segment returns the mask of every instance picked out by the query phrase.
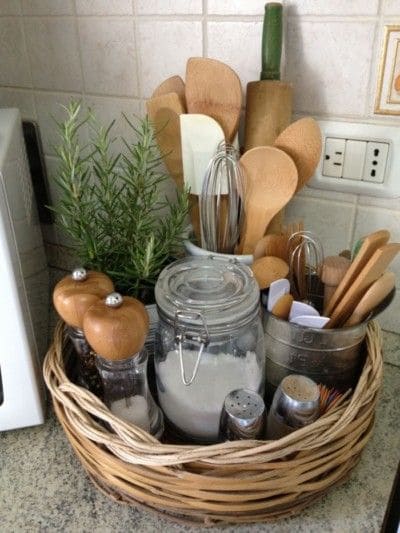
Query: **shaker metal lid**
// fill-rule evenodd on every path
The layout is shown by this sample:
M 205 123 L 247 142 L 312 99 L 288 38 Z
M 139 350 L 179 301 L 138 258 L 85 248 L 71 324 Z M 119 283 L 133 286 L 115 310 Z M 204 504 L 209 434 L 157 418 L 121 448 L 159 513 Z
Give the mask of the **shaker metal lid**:
M 253 314 L 258 309 L 260 296 L 258 286 L 250 268 L 233 260 L 211 256 L 205 257 L 186 257 L 176 261 L 168 266 L 161 272 L 155 287 L 155 299 L 160 310 L 171 319 L 174 320 L 177 311 L 193 312 L 195 316 L 186 318 L 185 322 L 195 325 L 202 325 L 197 314 L 200 313 L 206 320 L 208 327 L 231 324 L 234 326 Z

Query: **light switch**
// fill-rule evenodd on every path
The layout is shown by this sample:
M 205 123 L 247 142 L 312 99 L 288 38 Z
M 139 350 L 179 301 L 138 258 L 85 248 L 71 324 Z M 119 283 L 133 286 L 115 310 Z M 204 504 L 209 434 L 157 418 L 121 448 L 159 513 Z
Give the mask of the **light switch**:
M 331 138 L 326 138 L 322 174 L 328 177 L 335 177 L 340 178 L 342 176 L 343 166 L 345 147 L 345 139 Z
M 343 178 L 356 180 L 361 180 L 363 176 L 364 165 L 366 153 L 367 145 L 367 141 L 346 140 L 344 161 L 343 168 Z

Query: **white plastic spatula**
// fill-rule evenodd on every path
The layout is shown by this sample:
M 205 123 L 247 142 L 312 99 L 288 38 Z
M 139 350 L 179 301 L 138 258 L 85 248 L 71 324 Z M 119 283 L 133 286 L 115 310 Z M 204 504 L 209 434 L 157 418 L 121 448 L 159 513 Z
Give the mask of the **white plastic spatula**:
M 190 193 L 198 196 L 201 194 L 203 181 L 208 165 L 211 159 L 216 153 L 219 143 L 225 139 L 223 130 L 216 120 L 206 115 L 200 114 L 180 114 L 180 120 L 182 155 L 184 181 L 187 187 L 190 187 Z
M 321 329 L 329 322 L 329 317 L 318 316 L 304 315 L 299 315 L 294 318 L 290 320 L 290 322 L 299 325 L 312 328 Z
M 319 316 L 319 312 L 316 309 L 309 305 L 299 301 L 294 301 L 292 304 L 291 309 L 289 315 L 289 321 L 292 322 L 292 320 L 299 316 Z
M 284 295 L 290 293 L 290 283 L 287 279 L 283 278 L 272 282 L 269 288 L 267 306 L 268 311 L 271 312 L 277 301 Z

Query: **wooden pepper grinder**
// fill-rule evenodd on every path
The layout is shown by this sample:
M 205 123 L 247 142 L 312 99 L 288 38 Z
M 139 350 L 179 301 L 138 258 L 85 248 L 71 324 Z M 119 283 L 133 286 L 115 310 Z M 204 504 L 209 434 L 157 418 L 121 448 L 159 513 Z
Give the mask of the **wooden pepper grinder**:
M 100 377 L 96 367 L 91 349 L 82 331 L 84 314 L 90 306 L 114 290 L 113 284 L 110 278 L 103 273 L 92 271 L 87 271 L 83 268 L 78 268 L 58 282 L 53 292 L 53 304 L 58 313 L 68 326 L 68 333 L 77 354 L 76 380 L 78 384 L 86 388 L 95 394 L 101 396 L 102 387 Z
M 102 379 L 104 394 L 104 401 L 115 415 L 149 432 L 158 438 L 163 433 L 163 414 L 152 398 L 147 381 L 147 353 L 144 346 L 149 327 L 149 318 L 146 309 L 142 303 L 136 299 L 127 296 L 123 297 L 118 293 L 111 293 L 103 300 L 99 301 L 89 308 L 85 314 L 83 324 L 84 333 L 89 343 L 96 353 L 96 365 Z
M 342 256 L 330 256 L 325 258 L 322 267 L 322 272 L 321 279 L 324 284 L 324 314 L 332 297 L 337 287 L 340 283 L 351 264 L 350 259 Z

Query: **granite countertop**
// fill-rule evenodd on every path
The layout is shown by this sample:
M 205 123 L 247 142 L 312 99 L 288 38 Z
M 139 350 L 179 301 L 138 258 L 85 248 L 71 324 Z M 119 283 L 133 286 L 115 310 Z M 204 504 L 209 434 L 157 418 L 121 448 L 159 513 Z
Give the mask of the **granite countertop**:
M 202 529 L 176 525 L 149 512 L 114 503 L 94 488 L 73 453 L 50 407 L 46 423 L 42 426 L 0 433 L 0 531 L 124 532 L 129 531 L 198 531 Z M 299 516 L 269 524 L 216 528 L 212 531 L 254 532 L 258 531 L 279 532 L 330 532 L 351 533 L 380 531 L 399 459 L 400 439 L 400 336 L 389 333 L 384 333 L 384 384 L 379 403 L 373 435 L 349 480 L 326 495 Z

